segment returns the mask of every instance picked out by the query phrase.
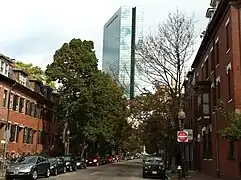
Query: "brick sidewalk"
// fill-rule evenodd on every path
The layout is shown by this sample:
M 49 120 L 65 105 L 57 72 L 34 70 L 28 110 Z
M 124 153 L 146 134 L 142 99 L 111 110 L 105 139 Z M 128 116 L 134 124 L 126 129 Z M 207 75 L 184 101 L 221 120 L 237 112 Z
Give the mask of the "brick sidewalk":
M 209 176 L 206 175 L 202 173 L 198 172 L 189 172 L 189 177 L 186 179 L 195 180 L 218 180 L 216 178 Z M 178 179 L 177 176 L 178 175 L 171 175 L 171 179 Z

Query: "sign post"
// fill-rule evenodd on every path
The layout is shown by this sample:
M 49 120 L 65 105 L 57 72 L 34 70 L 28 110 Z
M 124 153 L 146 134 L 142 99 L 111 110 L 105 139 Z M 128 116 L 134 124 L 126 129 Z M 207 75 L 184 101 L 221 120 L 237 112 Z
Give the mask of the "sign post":
M 178 131 L 177 134 L 177 141 L 183 143 L 184 142 L 188 142 L 188 131 Z

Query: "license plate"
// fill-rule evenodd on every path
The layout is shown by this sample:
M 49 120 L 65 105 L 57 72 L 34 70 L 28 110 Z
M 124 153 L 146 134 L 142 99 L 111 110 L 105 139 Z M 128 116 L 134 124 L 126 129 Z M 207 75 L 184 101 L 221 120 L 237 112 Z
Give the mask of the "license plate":
M 91 164 L 92 164 L 92 162 L 88 162 Z
M 157 174 L 157 171 L 152 171 L 152 174 Z

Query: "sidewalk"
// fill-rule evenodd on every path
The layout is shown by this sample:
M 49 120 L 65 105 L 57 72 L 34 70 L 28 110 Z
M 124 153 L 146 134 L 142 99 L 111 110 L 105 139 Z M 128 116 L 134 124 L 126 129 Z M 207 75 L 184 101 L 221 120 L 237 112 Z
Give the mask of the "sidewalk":
M 189 177 L 186 179 L 197 180 L 216 180 L 216 178 L 209 176 L 206 175 L 202 173 L 198 172 L 197 172 L 191 171 L 193 172 L 189 172 Z M 176 174 L 172 174 L 170 175 L 171 179 L 175 180 L 173 179 L 178 179 L 177 175 Z

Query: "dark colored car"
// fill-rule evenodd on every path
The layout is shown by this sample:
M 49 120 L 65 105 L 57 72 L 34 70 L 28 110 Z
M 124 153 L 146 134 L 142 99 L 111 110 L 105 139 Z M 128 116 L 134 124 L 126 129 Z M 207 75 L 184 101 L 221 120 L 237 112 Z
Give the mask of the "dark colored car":
M 59 157 L 64 159 L 64 161 L 67 171 L 72 172 L 72 171 L 76 171 L 77 170 L 76 161 L 75 157 L 74 157 L 71 155 L 67 155 Z
M 12 180 L 18 178 L 24 178 L 24 179 L 28 178 L 34 180 L 35 180 L 40 176 L 50 177 L 50 164 L 46 157 L 40 156 L 25 156 L 18 159 L 6 169 L 6 180 Z
M 99 166 L 101 163 L 101 157 L 97 155 L 92 155 L 88 157 L 88 166 Z
M 76 159 L 76 163 L 77 169 L 85 169 L 87 166 L 87 161 L 88 163 L 87 159 L 82 156 L 81 158 L 81 156 L 77 156 Z
M 65 173 L 67 169 L 66 168 L 65 163 L 63 158 L 59 157 L 56 158 L 52 157 L 50 158 L 48 158 L 48 160 L 50 163 L 50 169 L 51 175 L 55 175 L 56 176 L 61 173 Z
M 166 177 L 166 166 L 163 160 L 161 159 L 163 158 L 155 157 L 148 157 L 143 160 L 143 178 L 150 177 L 148 176 L 153 177 L 158 177 L 162 179 L 165 179 Z
M 103 165 L 107 164 L 107 161 L 105 156 L 101 156 L 100 159 L 100 164 Z

